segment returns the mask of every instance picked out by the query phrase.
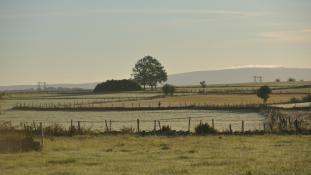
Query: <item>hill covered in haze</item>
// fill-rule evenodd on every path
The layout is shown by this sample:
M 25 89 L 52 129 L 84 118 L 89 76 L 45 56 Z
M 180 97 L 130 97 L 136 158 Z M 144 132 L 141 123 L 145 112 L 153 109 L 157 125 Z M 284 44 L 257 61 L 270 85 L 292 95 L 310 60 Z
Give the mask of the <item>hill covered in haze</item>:
M 284 68 L 280 67 L 276 68 L 254 68 L 247 68 L 225 69 L 221 70 L 201 71 L 190 72 L 177 74 L 169 75 L 168 79 L 168 83 L 175 85 L 199 85 L 199 81 L 205 81 L 209 84 L 215 84 L 238 83 L 245 83 L 254 81 L 253 76 L 263 76 L 263 82 L 268 82 L 275 81 L 278 77 L 282 81 L 287 81 L 289 77 L 297 79 L 297 81 L 302 80 L 306 81 L 311 80 L 311 68 Z
M 221 70 L 201 71 L 190 72 L 170 75 L 168 77 L 168 83 L 175 85 L 199 85 L 199 81 L 205 81 L 209 84 L 217 84 L 238 83 L 242 83 L 253 82 L 253 76 L 262 76 L 264 82 L 270 82 L 275 81 L 278 77 L 282 81 L 286 81 L 290 78 L 294 78 L 298 81 L 302 80 L 307 81 L 311 81 L 311 68 L 280 68 L 245 68 L 225 69 Z M 97 83 L 95 82 L 93 83 L 69 84 L 51 84 L 47 87 L 57 88 L 86 89 L 93 90 Z M 38 87 L 34 84 L 35 85 L 29 85 L 7 86 L 0 86 L 0 91 L 25 90 L 35 89 Z

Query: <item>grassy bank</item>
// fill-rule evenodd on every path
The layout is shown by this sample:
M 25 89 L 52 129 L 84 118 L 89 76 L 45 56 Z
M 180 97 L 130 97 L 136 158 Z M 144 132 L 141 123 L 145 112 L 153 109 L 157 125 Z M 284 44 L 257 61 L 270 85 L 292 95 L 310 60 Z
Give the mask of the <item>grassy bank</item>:
M 52 175 L 61 174 L 63 175 L 76 174 L 159 174 L 163 175 L 168 174 L 246 174 L 256 174 L 260 175 L 269 174 L 309 174 L 311 171 L 311 136 L 286 136 L 266 135 L 264 136 L 217 136 L 195 137 L 191 136 L 183 137 L 157 137 L 153 136 L 147 137 L 121 136 L 102 136 L 96 137 L 78 136 L 70 138 L 65 138 L 61 137 L 46 139 L 44 149 L 40 152 L 33 152 L 9 154 L 0 154 L 0 174 L 48 174 Z

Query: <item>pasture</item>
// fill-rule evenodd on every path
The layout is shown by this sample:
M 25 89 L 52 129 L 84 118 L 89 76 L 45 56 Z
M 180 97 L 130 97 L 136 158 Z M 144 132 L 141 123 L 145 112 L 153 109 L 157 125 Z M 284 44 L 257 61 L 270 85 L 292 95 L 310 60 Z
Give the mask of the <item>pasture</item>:
M 216 85 L 208 85 L 205 89 L 208 93 L 204 95 L 196 92 L 203 89 L 198 86 L 177 87 L 175 96 L 163 96 L 159 89 L 132 92 L 114 93 L 96 94 L 89 92 L 69 92 L 65 93 L 47 92 L 19 92 L 7 94 L 1 102 L 3 111 L 0 117 L 0 121 L 11 121 L 15 125 L 22 123 L 42 122 L 46 125 L 57 123 L 68 127 L 71 121 L 88 121 L 80 123 L 85 127 L 103 131 L 105 126 L 104 121 L 109 120 L 115 121 L 111 124 L 114 130 L 120 130 L 123 126 L 136 128 L 136 119 L 142 120 L 141 127 L 146 130 L 153 130 L 153 120 L 162 120 L 162 124 L 169 125 L 174 129 L 179 130 L 187 130 L 188 118 L 193 117 L 191 124 L 191 131 L 200 121 L 210 123 L 213 118 L 215 121 L 215 128 L 221 131 L 228 129 L 229 124 L 232 124 L 233 130 L 240 130 L 242 120 L 246 121 L 245 126 L 247 130 L 263 130 L 263 125 L 264 117 L 260 114 L 254 111 L 240 111 L 210 110 L 173 110 L 151 111 L 146 110 L 138 111 L 106 111 L 104 112 L 96 111 L 97 108 L 122 107 L 130 108 L 133 107 L 147 108 L 152 107 L 180 107 L 192 105 L 197 106 L 213 105 L 225 107 L 229 105 L 258 105 L 262 104 L 262 100 L 253 93 L 242 93 L 248 89 L 257 89 L 262 85 L 267 84 L 271 86 L 274 91 L 270 96 L 267 104 L 278 104 L 289 103 L 292 98 L 300 99 L 308 95 L 311 82 L 284 82 L 278 83 L 273 82 L 269 83 L 252 83 L 238 84 Z M 13 106 L 24 105 L 31 107 L 38 107 L 44 109 L 39 111 L 34 111 L 12 110 Z M 55 111 L 43 110 L 47 107 L 54 107 L 61 110 Z M 285 91 L 293 91 L 296 93 L 279 93 L 280 90 Z M 62 110 L 64 108 L 70 108 L 75 110 L 70 111 Z M 84 108 L 88 108 L 90 111 L 79 111 Z M 184 118 L 184 120 L 171 120 L 175 118 Z M 212 91 L 223 91 L 223 93 L 217 93 Z
M 55 137 L 45 139 L 45 145 L 42 151 L 38 152 L 34 151 L 33 152 L 9 154 L 1 154 L 0 165 L 0 175 L 13 174 L 11 175 L 35 174 L 58 175 L 101 174 L 114 175 L 112 174 L 145 175 L 165 175 L 210 174 L 225 175 L 229 174 L 236 175 L 256 175 L 275 174 L 290 175 L 294 174 L 307 175 L 311 172 L 311 136 L 293 136 L 264 135 L 262 136 L 212 136 L 160 137 L 152 136 L 146 137 L 124 136 L 76 136 L 71 138 Z
M 201 94 L 202 88 L 197 86 L 185 87 L 178 87 L 175 96 L 163 96 L 159 89 L 135 92 L 96 94 L 89 92 L 58 93 L 54 92 L 24 92 L 8 93 L 0 102 L 3 109 L 0 116 L 0 121 L 11 121 L 13 125 L 22 128 L 24 123 L 30 126 L 34 123 L 43 122 L 43 126 L 49 126 L 57 123 L 68 130 L 72 120 L 75 127 L 79 124 L 83 128 L 97 131 L 96 135 L 78 135 L 71 137 L 45 137 L 42 151 L 36 151 L 0 154 L 0 174 L 36 174 L 59 175 L 94 174 L 151 174 L 171 175 L 202 174 L 224 174 L 243 175 L 282 174 L 286 175 L 297 174 L 307 175 L 311 170 L 311 135 L 276 135 L 272 134 L 256 135 L 224 135 L 220 133 L 216 135 L 202 136 L 191 135 L 170 137 L 165 136 L 109 135 L 109 133 L 99 134 L 105 132 L 105 121 L 111 121 L 112 131 L 119 131 L 126 127 L 136 129 L 136 120 L 140 119 L 140 130 L 151 131 L 154 127 L 154 121 L 159 121 L 162 125 L 168 125 L 174 130 L 181 130 L 186 131 L 190 126 L 190 131 L 194 133 L 194 128 L 201 122 L 210 124 L 214 119 L 215 129 L 221 132 L 228 130 L 228 125 L 234 131 L 241 131 L 241 123 L 243 119 L 243 130 L 263 130 L 266 118 L 262 113 L 245 109 L 233 111 L 225 110 L 172 110 L 150 111 L 146 110 L 134 111 L 81 111 L 80 108 L 113 107 L 147 107 L 188 106 L 217 105 L 221 106 L 232 105 L 239 105 L 262 104 L 262 100 L 257 97 L 254 92 L 262 83 L 219 85 L 209 85 Z M 300 99 L 310 94 L 309 82 L 297 82 L 295 83 L 269 83 L 272 87 L 273 91 L 268 101 L 269 105 L 289 104 L 292 98 Z M 12 109 L 19 105 L 38 106 L 42 108 L 55 106 L 60 108 L 71 107 L 78 110 L 69 111 L 63 110 L 56 111 L 34 110 L 25 111 Z M 286 114 L 292 118 L 291 122 L 298 118 L 307 121 L 304 125 L 306 129 L 310 129 L 310 111 L 290 111 Z M 295 130 L 294 126 L 289 125 L 289 130 Z M 191 124 L 187 123 L 191 116 Z

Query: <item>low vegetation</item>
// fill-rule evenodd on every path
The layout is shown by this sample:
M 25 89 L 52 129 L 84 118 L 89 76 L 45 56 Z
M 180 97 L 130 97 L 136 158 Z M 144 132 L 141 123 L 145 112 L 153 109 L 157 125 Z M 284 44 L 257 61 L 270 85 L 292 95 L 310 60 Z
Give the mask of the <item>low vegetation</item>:
M 200 135 L 214 134 L 218 132 L 207 123 L 201 123 L 195 127 L 195 134 Z
M 297 174 L 302 175 L 307 175 L 310 173 L 311 151 L 311 136 L 298 136 L 294 135 L 288 136 L 270 135 L 246 137 L 244 136 L 212 136 L 203 137 L 192 136 L 182 137 L 159 137 L 155 136 L 145 137 L 123 136 L 78 136 L 70 138 L 54 137 L 45 140 L 45 145 L 40 152 L 32 151 L 32 152 L 13 154 L 1 154 L 0 164 L 1 174 L 19 175 L 34 174 L 41 174 L 52 175 L 61 174 L 66 175 L 99 174 L 115 175 L 119 174 L 138 175 L 156 175 L 160 174 L 165 175 L 190 175 L 194 174 L 199 175 L 207 174 L 225 175 L 229 174 L 246 175 L 278 174 L 287 175 Z
M 170 96 L 174 95 L 175 91 L 175 87 L 174 86 L 169 84 L 165 84 L 162 88 L 162 91 L 164 95 L 172 95 Z
M 39 142 L 34 140 L 34 138 L 30 135 L 23 131 L 15 129 L 10 123 L 11 122 L 1 122 L 0 125 L 0 153 L 4 153 L 21 152 L 36 150 L 36 151 L 40 150 L 41 146 Z

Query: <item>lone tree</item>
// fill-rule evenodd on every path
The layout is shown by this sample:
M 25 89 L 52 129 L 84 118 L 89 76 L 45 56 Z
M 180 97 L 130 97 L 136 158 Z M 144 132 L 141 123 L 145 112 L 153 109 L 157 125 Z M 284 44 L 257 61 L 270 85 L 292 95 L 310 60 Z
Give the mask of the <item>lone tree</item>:
M 162 88 L 163 93 L 166 95 L 173 95 L 175 91 L 175 87 L 174 86 L 169 84 L 165 84 Z
M 269 97 L 269 95 L 272 91 L 270 87 L 268 86 L 262 86 L 258 89 L 257 94 L 257 96 L 262 99 L 263 99 L 263 102 L 265 105 Z
M 202 88 L 205 88 L 206 86 L 206 82 L 205 81 L 201 81 L 200 84 Z
M 162 83 L 166 81 L 167 79 L 167 75 L 166 71 L 159 61 L 151 56 L 145 56 L 145 57 L 139 60 L 138 61 L 133 69 L 133 72 L 132 77 L 133 75 L 135 81 L 144 87 L 145 90 L 146 85 L 150 86 L 153 90 L 153 87 L 156 87 L 158 83 Z

